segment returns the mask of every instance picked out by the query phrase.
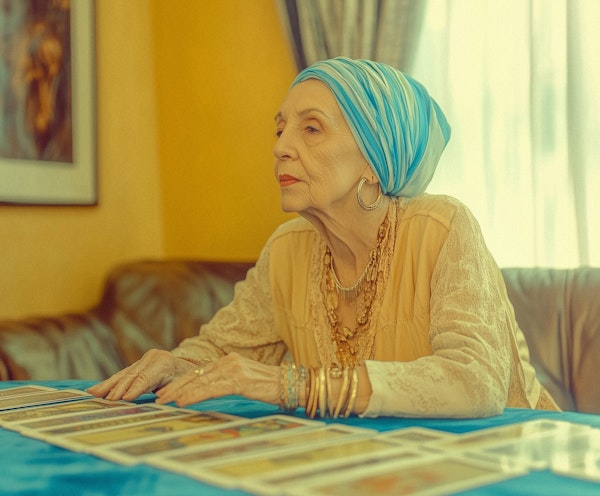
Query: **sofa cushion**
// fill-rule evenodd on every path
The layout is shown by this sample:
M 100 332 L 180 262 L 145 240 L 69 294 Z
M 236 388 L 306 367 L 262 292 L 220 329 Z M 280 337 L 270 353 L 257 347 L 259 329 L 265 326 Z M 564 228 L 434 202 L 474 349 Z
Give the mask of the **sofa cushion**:
M 99 308 L 99 312 L 105 322 L 112 328 L 125 362 L 132 363 L 141 357 L 150 348 L 173 349 L 185 338 L 198 334 L 201 325 L 209 321 L 217 310 L 231 301 L 233 297 L 234 283 L 244 278 L 247 271 L 253 264 L 249 263 L 213 262 L 174 260 L 150 260 L 120 265 L 109 274 Z
M 600 268 L 557 269 L 541 268 L 507 268 L 502 271 L 507 287 L 508 294 L 513 304 L 517 321 L 524 333 L 530 350 L 531 359 L 540 380 L 564 410 L 575 410 L 600 414 L 600 383 L 597 379 L 596 365 L 600 359 Z

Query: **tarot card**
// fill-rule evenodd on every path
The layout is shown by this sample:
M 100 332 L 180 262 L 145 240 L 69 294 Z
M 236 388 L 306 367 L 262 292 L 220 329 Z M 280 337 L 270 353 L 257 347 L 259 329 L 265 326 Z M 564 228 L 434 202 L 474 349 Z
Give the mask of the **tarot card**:
M 577 461 L 568 463 L 554 463 L 552 467 L 552 471 L 561 475 L 590 481 L 600 483 L 600 447 L 594 446 L 595 449 L 587 451 L 584 456 Z M 593 435 L 596 437 L 597 433 Z
M 25 386 L 19 386 L 11 388 L 6 388 L 0 389 L 0 399 L 11 397 L 43 392 L 54 391 L 58 389 L 44 386 L 32 385 L 27 385 Z
M 420 427 L 409 427 L 390 431 L 381 432 L 378 436 L 387 440 L 402 445 L 420 446 L 424 444 L 433 443 L 443 439 L 455 438 L 457 434 L 447 432 L 438 430 Z
M 86 398 L 90 398 L 93 396 L 87 392 L 76 390 L 51 390 L 17 396 L 0 398 L 0 411 L 52 403 L 57 403 L 76 400 Z
M 170 455 L 159 455 L 148 459 L 147 463 L 173 471 L 179 471 L 184 466 L 191 470 L 203 465 L 231 460 L 238 460 L 262 453 L 295 446 L 304 446 L 308 445 L 315 446 L 340 439 L 353 439 L 359 437 L 373 437 L 378 432 L 371 429 L 356 428 L 338 424 L 331 424 L 308 431 L 302 431 L 291 430 L 287 432 L 282 432 L 281 436 L 244 440 L 233 443 L 221 443 L 215 446 L 187 448 Z
M 480 459 L 486 459 L 508 469 L 516 467 L 522 467 L 537 470 L 550 469 L 554 471 L 566 471 L 569 467 L 580 463 L 591 455 L 600 452 L 600 431 L 592 429 L 582 429 L 580 425 L 572 424 L 567 424 L 553 432 L 527 437 L 489 446 L 476 451 L 464 452 L 465 456 Z
M 386 455 L 383 460 L 379 453 L 362 457 L 352 457 L 346 460 L 339 460 L 335 463 L 312 465 L 293 473 L 279 472 L 264 477 L 241 479 L 239 484 L 240 488 L 255 494 L 274 495 L 283 495 L 299 487 L 303 487 L 315 480 L 338 478 L 341 472 L 352 471 L 371 466 L 376 466 L 389 459 Z M 408 463 L 431 456 L 417 449 L 405 448 L 399 448 L 398 452 L 393 454 L 393 460 L 399 464 L 403 462 Z
M 6 428 L 19 431 L 21 423 L 39 419 L 65 415 L 72 413 L 78 413 L 122 407 L 133 404 L 125 401 L 113 401 L 97 398 L 89 399 L 43 406 L 30 407 L 17 410 L 11 410 L 0 413 L 0 425 Z
M 229 461 L 200 466 L 185 472 L 190 476 L 219 486 L 231 488 L 240 486 L 242 480 L 255 479 L 277 476 L 289 476 L 315 468 L 332 467 L 358 459 L 369 460 L 373 463 L 377 460 L 383 460 L 398 456 L 408 449 L 375 437 L 350 440 L 342 440 L 314 446 L 310 444 L 272 451 L 243 459 L 234 459 Z
M 491 464 L 478 463 L 450 455 L 436 455 L 412 461 L 400 460 L 385 461 L 352 470 L 339 472 L 335 478 L 329 474 L 323 477 L 311 479 L 309 483 L 289 489 L 287 493 L 291 495 L 332 496 L 382 496 L 407 494 L 432 495 L 444 495 L 486 485 L 519 475 L 524 472 L 506 472 Z
M 80 424 L 93 425 L 103 421 L 114 419 L 128 418 L 134 416 L 139 416 L 141 421 L 146 414 L 169 411 L 178 412 L 178 409 L 155 404 L 133 404 L 111 409 L 106 409 L 88 412 L 75 413 L 59 416 L 28 421 L 20 424 L 22 432 L 36 431 L 43 432 L 51 430 L 61 432 L 60 428 L 66 428 L 62 433 L 69 432 L 78 432 L 78 427 Z
M 509 441 L 555 433 L 561 427 L 573 425 L 575 429 L 581 429 L 588 430 L 590 427 L 579 424 L 571 424 L 567 422 L 542 419 L 501 426 L 485 429 L 441 440 L 433 445 L 437 449 L 456 451 L 477 450 L 487 446 L 503 444 Z
M 596 456 L 592 459 L 566 468 L 552 471 L 564 476 L 600 483 L 600 457 Z
M 193 446 L 206 446 L 210 444 L 231 441 L 236 441 L 265 436 L 275 436 L 292 429 L 311 429 L 324 424 L 313 420 L 303 419 L 282 415 L 272 415 L 258 418 L 232 422 L 225 425 L 199 429 L 176 434 L 171 433 L 155 437 L 149 440 L 133 442 L 126 442 L 100 449 L 93 449 L 93 453 L 104 458 L 126 464 L 136 463 L 154 455 L 167 453 Z
M 165 408 L 146 415 L 127 416 L 115 419 L 82 424 L 45 431 L 41 434 L 52 435 L 55 444 L 83 451 L 90 451 L 94 449 L 141 439 L 147 440 L 166 433 L 173 433 L 188 430 L 197 430 L 202 427 L 207 427 L 231 422 L 240 418 L 216 412 L 202 412 L 172 408 Z

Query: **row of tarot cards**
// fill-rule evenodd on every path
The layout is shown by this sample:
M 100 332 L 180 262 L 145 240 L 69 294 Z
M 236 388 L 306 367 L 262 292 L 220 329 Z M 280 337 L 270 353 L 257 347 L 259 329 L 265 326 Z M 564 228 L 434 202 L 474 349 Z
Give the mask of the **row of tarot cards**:
M 524 474 L 532 470 L 547 469 L 569 476 L 600 481 L 600 430 L 584 425 L 552 420 L 537 420 L 482 430 L 460 435 L 419 427 L 412 427 L 384 432 L 281 415 L 249 419 L 217 412 L 205 412 L 147 403 L 143 404 L 99 399 L 79 390 L 61 390 L 39 386 L 24 386 L 0 390 L 0 426 L 75 451 L 89 453 L 122 464 L 144 463 L 191 477 L 207 483 L 262 494 L 316 495 L 443 494 L 480 486 Z

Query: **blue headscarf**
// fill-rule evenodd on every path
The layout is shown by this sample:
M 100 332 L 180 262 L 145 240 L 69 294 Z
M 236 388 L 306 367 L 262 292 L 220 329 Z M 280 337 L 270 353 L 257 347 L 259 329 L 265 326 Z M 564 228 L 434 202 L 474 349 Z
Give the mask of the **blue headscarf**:
M 450 137 L 450 128 L 441 109 L 421 84 L 389 65 L 367 60 L 354 60 L 344 57 L 316 62 L 299 73 L 291 86 L 311 78 L 319 80 L 326 84 L 334 94 L 361 151 L 377 176 L 383 193 L 392 196 L 415 196 L 424 192 L 432 177 L 440 157 Z

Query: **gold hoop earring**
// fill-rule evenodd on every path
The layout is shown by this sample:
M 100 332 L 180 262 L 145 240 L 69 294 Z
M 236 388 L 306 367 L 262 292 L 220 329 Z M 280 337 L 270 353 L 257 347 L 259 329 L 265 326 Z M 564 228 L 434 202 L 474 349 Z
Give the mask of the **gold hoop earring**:
M 362 189 L 364 185 L 367 181 L 367 178 L 363 177 L 360 181 L 357 190 L 357 200 L 361 208 L 367 211 L 374 210 L 378 205 L 380 201 L 382 195 L 382 191 L 380 186 L 378 182 L 378 187 L 379 191 L 378 196 L 374 202 L 370 204 L 366 204 L 363 200 L 361 194 Z

